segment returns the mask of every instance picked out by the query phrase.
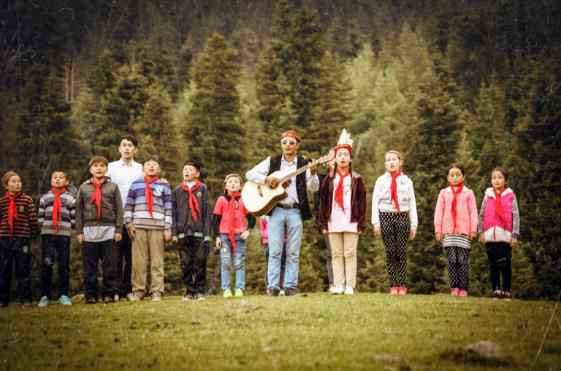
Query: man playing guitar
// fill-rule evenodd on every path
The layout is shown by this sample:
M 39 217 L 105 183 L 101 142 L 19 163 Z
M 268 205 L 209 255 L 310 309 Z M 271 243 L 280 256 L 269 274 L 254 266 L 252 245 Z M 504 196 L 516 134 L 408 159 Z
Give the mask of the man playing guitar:
M 270 212 L 269 225 L 269 247 L 268 278 L 268 294 L 276 297 L 280 291 L 279 283 L 282 249 L 286 240 L 286 270 L 284 278 L 284 289 L 287 296 L 295 295 L 297 291 L 300 252 L 303 230 L 303 221 L 312 218 L 308 201 L 307 192 L 316 192 L 319 188 L 319 180 L 314 166 L 296 176 L 296 180 L 290 181 L 286 189 L 287 197 L 281 200 Z M 259 183 L 264 183 L 272 188 L 277 188 L 280 178 L 270 175 L 277 171 L 288 174 L 306 165 L 309 160 L 297 155 L 301 139 L 300 135 L 294 130 L 288 130 L 281 134 L 281 143 L 282 155 L 268 157 L 246 173 L 247 180 Z

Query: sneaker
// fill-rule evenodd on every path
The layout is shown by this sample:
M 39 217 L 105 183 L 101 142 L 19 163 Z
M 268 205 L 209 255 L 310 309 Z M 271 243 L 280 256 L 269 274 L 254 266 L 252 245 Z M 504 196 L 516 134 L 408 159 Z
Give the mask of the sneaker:
M 295 288 L 286 288 L 285 290 L 284 288 L 285 296 L 295 296 L 298 292 L 299 291 Z
M 201 293 L 197 293 L 196 295 L 195 293 L 194 299 L 198 301 L 202 301 L 206 300 L 205 295 Z
M 398 295 L 399 293 L 399 288 L 397 287 L 391 287 L 390 290 L 390 295 Z
M 158 302 L 162 301 L 162 297 L 161 293 L 157 292 L 156 292 L 152 294 L 152 301 L 154 302 Z
M 505 291 L 503 292 L 502 293 L 502 298 L 506 301 L 511 301 L 512 299 L 512 294 L 510 292 L 506 291 Z
M 497 300 L 502 298 L 503 296 L 503 292 L 499 290 L 494 290 L 492 294 L 493 300 Z
M 459 294 L 459 291 L 461 291 L 457 288 L 452 288 L 450 293 L 452 296 L 456 296 L 456 298 Z
M 354 295 L 354 290 L 351 286 L 347 286 L 344 291 L 344 295 Z
M 103 301 L 105 304 L 109 304 L 114 302 L 114 300 L 112 296 L 105 296 L 103 299 Z
M 59 299 L 59 302 L 61 305 L 70 306 L 72 305 L 72 302 L 70 298 L 66 295 L 61 295 Z
M 141 297 L 138 295 L 134 293 L 130 293 L 127 295 L 127 299 L 130 301 L 134 301 L 132 302 L 139 301 L 141 300 Z
M 38 307 L 44 307 L 48 306 L 49 302 L 49 300 L 47 296 L 42 296 L 38 304 Z
M 407 287 L 401 286 L 403 287 L 399 287 L 397 288 L 398 290 L 398 295 L 406 295 L 408 291 Z
M 460 297 L 468 297 L 468 293 L 467 290 L 460 289 L 458 295 Z
M 182 298 L 182 302 L 188 302 L 193 300 L 195 298 L 189 294 L 185 294 Z
M 332 289 L 332 294 L 337 295 L 343 294 L 345 290 L 343 287 L 339 286 L 335 286 L 333 290 Z
M 336 291 L 336 286 L 332 285 L 331 285 L 328 290 L 328 292 L 332 294 L 336 294 L 335 289 Z
M 280 289 L 279 294 L 279 296 L 286 296 L 286 293 L 284 289 Z
M 119 294 L 115 294 L 113 298 L 114 302 L 119 302 L 120 298 L 120 295 Z
M 243 290 L 238 288 L 238 289 L 235 290 L 235 297 L 243 297 L 244 295 L 244 294 Z
M 232 297 L 232 293 L 230 289 L 226 289 L 225 291 L 224 289 L 223 296 L 224 298 L 228 298 Z
M 279 296 L 280 292 L 280 289 L 276 287 L 272 287 L 267 290 L 267 294 L 270 296 Z
M 87 298 L 86 299 L 86 304 L 95 304 L 97 303 L 97 299 L 94 297 L 89 297 Z

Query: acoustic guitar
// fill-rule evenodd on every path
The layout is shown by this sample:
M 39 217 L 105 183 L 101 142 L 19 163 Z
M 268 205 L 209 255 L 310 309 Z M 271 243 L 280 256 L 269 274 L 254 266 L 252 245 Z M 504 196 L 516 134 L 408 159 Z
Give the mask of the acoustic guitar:
M 300 174 L 315 166 L 321 165 L 333 160 L 333 156 L 328 155 L 314 161 L 309 162 L 308 164 L 299 168 L 292 172 L 285 175 L 280 171 L 276 171 L 269 175 L 279 179 L 278 184 L 274 189 L 266 184 L 249 181 L 246 181 L 242 190 L 241 195 L 245 208 L 251 213 L 256 216 L 266 215 L 271 210 L 282 200 L 288 196 L 286 189 L 290 180 Z

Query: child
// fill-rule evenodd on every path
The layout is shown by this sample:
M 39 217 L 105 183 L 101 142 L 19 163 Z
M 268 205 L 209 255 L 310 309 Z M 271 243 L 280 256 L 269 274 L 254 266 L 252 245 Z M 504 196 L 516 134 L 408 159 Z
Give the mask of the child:
M 480 220 L 479 229 L 481 242 L 485 243 L 489 260 L 492 289 L 494 298 L 511 298 L 511 260 L 512 248 L 518 244 L 520 225 L 520 219 L 517 199 L 512 189 L 507 187 L 508 173 L 504 168 L 496 167 L 491 174 L 492 187 L 488 188 L 485 193 L 480 212 Z
M 130 187 L 125 208 L 125 224 L 133 244 L 132 249 L 132 285 L 133 295 L 129 297 L 131 301 L 143 300 L 147 293 L 147 267 L 150 263 L 150 291 L 153 301 L 161 301 L 164 290 L 164 243 L 171 240 L 172 212 L 172 204 L 171 189 L 168 182 L 160 179 L 160 166 L 157 158 L 151 157 L 144 164 L 144 177 L 133 182 Z
M 375 235 L 381 235 L 386 249 L 386 261 L 390 282 L 390 295 L 407 295 L 406 279 L 407 265 L 407 240 L 415 238 L 418 222 L 415 195 L 412 180 L 401 172 L 403 164 L 402 154 L 395 150 L 390 150 L 385 155 L 385 167 L 387 172 L 377 179 L 373 192 L 372 219 Z
M 366 193 L 362 177 L 352 170 L 351 164 L 352 158 L 352 141 L 344 129 L 335 150 L 335 171 L 324 178 L 320 187 L 319 220 L 322 232 L 328 235 L 331 250 L 334 286 L 331 292 L 337 294 L 353 295 L 356 282 L 358 235 L 364 231 L 366 220 Z
M 255 224 L 255 219 L 245 208 L 241 199 L 241 191 L 243 179 L 237 174 L 230 174 L 225 177 L 224 183 L 225 187 L 224 195 L 220 196 L 216 202 L 213 213 L 213 225 L 216 236 L 216 248 L 220 250 L 221 266 L 221 280 L 224 298 L 228 298 L 232 296 L 230 285 L 230 265 L 233 255 L 234 261 L 234 268 L 236 273 L 235 294 L 236 297 L 243 297 L 245 288 L 245 242 L 250 233 L 249 229 L 253 228 Z
M 450 287 L 452 296 L 468 297 L 470 240 L 476 237 L 478 220 L 476 203 L 474 193 L 464 185 L 464 170 L 462 166 L 455 163 L 449 167 L 447 176 L 450 186 L 440 191 L 435 211 L 434 220 L 436 239 L 441 242 L 447 252 Z
M 210 224 L 207 186 L 199 180 L 201 165 L 194 162 L 185 162 L 183 169 L 183 182 L 175 188 L 172 195 L 173 205 L 173 231 L 175 238 L 179 239 L 183 279 L 186 286 L 186 292 L 182 301 L 187 301 L 193 299 L 204 300 L 206 281 L 206 269 L 210 237 Z
M 122 237 L 123 211 L 121 196 L 117 185 L 106 176 L 108 162 L 106 158 L 101 156 L 93 156 L 89 162 L 89 170 L 92 177 L 81 185 L 78 191 L 76 213 L 76 223 L 77 239 L 82 245 L 82 252 L 84 268 L 84 280 L 86 304 L 95 304 L 98 299 L 98 284 L 97 280 L 98 262 L 102 261 L 103 279 L 102 295 L 106 303 L 113 302 L 117 288 L 116 264 L 117 258 L 117 250 L 115 242 L 120 241 Z
M 41 298 L 38 304 L 39 307 L 46 307 L 51 299 L 51 294 L 53 267 L 56 260 L 58 266 L 59 302 L 63 305 L 72 305 L 69 294 L 70 237 L 75 224 L 75 216 L 76 198 L 68 190 L 68 180 L 66 174 L 58 169 L 51 174 L 51 189 L 39 199 L 38 219 L 41 230 L 42 239 L 41 292 Z
M 7 171 L 0 180 L 7 193 L 0 199 L 0 307 L 7 307 L 10 300 L 10 288 L 13 264 L 15 268 L 17 287 L 17 294 L 22 305 L 30 305 L 32 299 L 31 286 L 31 262 L 30 239 L 35 233 L 37 229 L 37 217 L 32 198 L 22 192 L 22 180 L 15 171 Z

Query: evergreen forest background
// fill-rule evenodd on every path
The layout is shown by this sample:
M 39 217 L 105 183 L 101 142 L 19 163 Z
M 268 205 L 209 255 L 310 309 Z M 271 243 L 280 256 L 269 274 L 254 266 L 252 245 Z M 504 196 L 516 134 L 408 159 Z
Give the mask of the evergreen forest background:
M 513 251 L 515 295 L 526 297 L 555 297 L 561 288 L 561 127 L 561 0 L 384 1 L 194 0 L 115 1 L 85 0 L 5 0 L 0 7 L 0 172 L 15 169 L 23 178 L 25 191 L 36 199 L 50 188 L 50 172 L 61 167 L 76 186 L 87 178 L 87 159 L 95 153 L 116 160 L 119 135 L 132 132 L 140 141 L 139 161 L 151 154 L 160 154 L 164 175 L 175 187 L 181 178 L 180 168 L 186 159 L 199 159 L 214 199 L 221 193 L 223 176 L 230 172 L 243 173 L 268 155 L 279 152 L 279 133 L 293 127 L 303 133 L 302 153 L 312 158 L 324 154 L 334 145 L 342 127 L 349 129 L 355 140 L 353 168 L 364 176 L 369 190 L 383 170 L 383 153 L 393 147 L 405 153 L 405 171 L 415 183 L 420 221 L 417 239 L 409 245 L 409 280 L 413 292 L 426 293 L 448 290 L 444 252 L 433 236 L 432 215 L 439 189 L 446 186 L 447 165 L 458 160 L 466 166 L 466 185 L 475 191 L 479 205 L 492 168 L 500 164 L 511 171 L 510 185 L 517 194 L 521 211 L 522 244 Z M 382 240 L 373 238 L 371 227 L 360 239 L 358 291 L 380 291 L 388 289 Z M 300 286 L 303 291 L 324 290 L 327 284 L 323 240 L 309 221 L 302 248 Z M 250 290 L 264 290 L 264 259 L 256 229 L 247 252 L 247 281 Z M 489 290 L 486 253 L 481 243 L 473 243 L 471 257 L 471 293 L 485 295 Z M 171 245 L 166 256 L 166 284 L 169 291 L 181 291 L 178 255 Z M 72 286 L 75 293 L 82 289 L 80 246 L 72 245 Z M 40 249 L 34 245 L 34 271 L 38 278 Z M 210 288 L 216 285 L 216 269 L 208 275 Z M 208 264 L 215 268 L 215 257 Z

